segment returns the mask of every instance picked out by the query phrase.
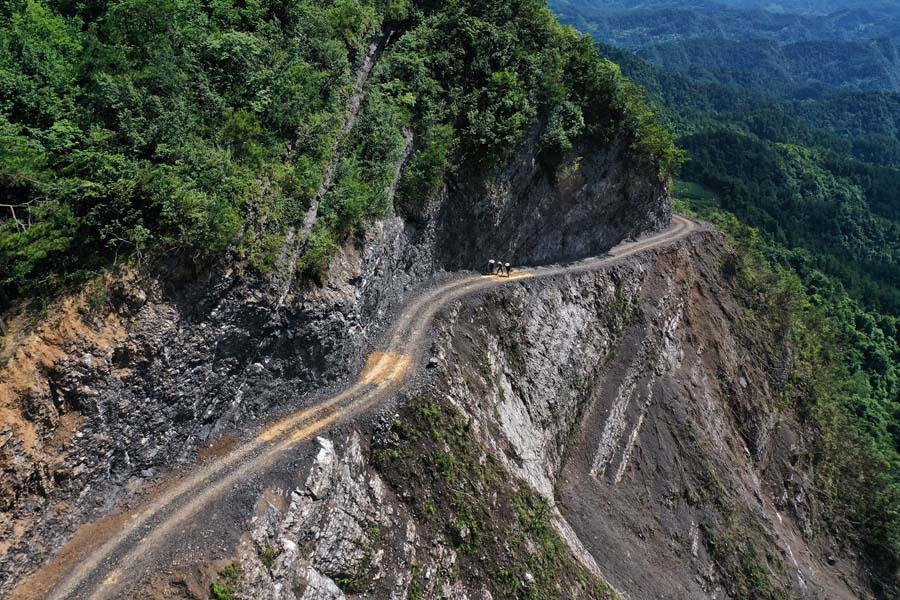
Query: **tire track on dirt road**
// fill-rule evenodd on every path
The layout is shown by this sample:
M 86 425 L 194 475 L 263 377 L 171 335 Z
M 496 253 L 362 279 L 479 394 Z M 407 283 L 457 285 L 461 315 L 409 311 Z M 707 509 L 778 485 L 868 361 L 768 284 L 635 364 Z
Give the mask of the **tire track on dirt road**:
M 22 581 L 10 596 L 10 600 L 85 598 L 99 599 L 113 597 L 129 583 L 133 583 L 152 561 L 152 551 L 161 547 L 193 517 L 209 509 L 233 487 L 272 466 L 291 449 L 336 423 L 349 421 L 393 397 L 402 387 L 422 352 L 431 321 L 440 309 L 464 296 L 520 280 L 581 273 L 609 267 L 636 253 L 669 244 L 685 237 L 698 227 L 692 220 L 676 215 L 667 230 L 634 242 L 619 245 L 608 254 L 565 265 L 544 267 L 516 272 L 510 277 L 470 275 L 455 279 L 424 292 L 404 308 L 391 328 L 380 351 L 372 354 L 356 383 L 341 393 L 270 424 L 230 453 L 209 460 L 193 471 L 163 485 L 144 500 L 142 507 L 131 512 L 119 513 L 84 526 L 44 566 Z

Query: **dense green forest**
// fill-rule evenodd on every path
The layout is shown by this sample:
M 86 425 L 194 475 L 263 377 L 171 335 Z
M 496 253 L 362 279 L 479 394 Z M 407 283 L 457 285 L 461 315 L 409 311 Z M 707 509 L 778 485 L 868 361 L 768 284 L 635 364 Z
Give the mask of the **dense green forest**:
M 811 251 L 823 271 L 839 278 L 854 296 L 873 308 L 895 315 L 900 314 L 900 159 L 900 141 L 895 130 L 900 114 L 900 96 L 884 93 L 842 94 L 821 100 L 775 100 L 744 88 L 692 80 L 683 74 L 669 72 L 626 52 L 601 44 L 602 53 L 621 65 L 624 73 L 643 85 L 661 106 L 665 119 L 690 157 L 681 172 L 684 178 L 701 183 L 721 194 L 725 208 L 736 213 L 745 223 L 758 227 L 781 243 Z M 880 122 L 885 127 L 878 136 L 871 132 Z
M 320 278 L 338 244 L 392 208 L 387 191 L 406 144 L 404 130 L 414 133 L 414 153 L 399 185 L 398 205 L 415 204 L 456 167 L 469 161 L 490 167 L 522 142 L 536 121 L 545 123 L 542 150 L 552 155 L 580 136 L 626 136 L 635 160 L 649 160 L 670 171 L 678 156 L 670 136 L 656 123 L 641 96 L 611 62 L 600 59 L 590 40 L 560 25 L 540 0 L 425 2 L 378 0 L 203 2 L 196 0 L 2 0 L 0 7 L 0 189 L 0 284 L 7 299 L 46 293 L 121 261 L 154 262 L 165 256 L 190 257 L 201 264 L 232 251 L 260 269 L 271 268 L 288 229 L 300 224 L 332 165 L 335 171 L 300 261 L 303 272 Z M 344 138 L 342 130 L 358 67 L 371 42 L 382 44 L 355 126 Z
M 843 41 L 882 38 L 900 40 L 900 9 L 895 2 L 863 0 L 805 0 L 773 2 L 766 0 L 750 1 L 730 0 L 549 0 L 548 5 L 563 20 L 603 41 L 621 48 L 637 51 L 678 41 L 715 40 L 738 42 L 758 42 L 786 44 L 810 41 Z
M 700 38 L 693 40 L 681 40 L 655 44 L 639 51 L 640 56 L 664 68 L 689 74 L 695 80 L 717 82 L 729 85 L 747 87 L 773 96 L 820 97 L 828 90 L 841 89 L 860 91 L 900 91 L 900 56 L 895 42 L 889 39 L 821 41 L 814 40 L 783 44 L 773 41 L 754 40 L 740 41 Z
M 790 80 L 799 70 L 782 62 L 788 39 L 775 27 L 756 51 L 770 54 L 741 54 L 744 43 L 730 34 L 735 15 L 721 8 L 708 10 L 688 1 L 676 2 L 692 24 L 680 35 L 663 15 L 671 15 L 672 2 L 644 3 L 635 11 L 622 10 L 613 20 L 607 3 L 580 0 L 550 3 L 563 6 L 562 19 L 595 32 L 602 54 L 621 65 L 624 74 L 644 86 L 688 156 L 677 191 L 679 209 L 713 221 L 726 232 L 739 258 L 736 279 L 759 317 L 782 319 L 796 347 L 791 383 L 784 398 L 818 433 L 810 462 L 837 530 L 854 531 L 880 569 L 876 582 L 885 592 L 896 589 L 900 559 L 900 176 L 900 95 L 885 91 L 860 91 L 861 85 L 842 90 L 841 78 L 879 77 L 864 60 L 847 70 L 847 61 L 831 61 L 837 80 L 809 85 L 809 78 Z M 745 15 L 748 29 L 778 22 L 817 23 L 823 36 L 822 22 L 863 18 L 858 14 L 842 13 L 823 16 L 792 14 Z M 811 65 L 848 46 L 832 38 L 805 43 L 799 58 Z M 653 62 L 604 42 L 627 39 L 643 42 L 630 45 Z M 893 44 L 856 40 L 884 50 L 893 62 Z M 805 93 L 788 83 L 807 82 Z M 861 35 L 849 26 L 841 36 Z M 883 12 L 885 25 L 893 18 Z

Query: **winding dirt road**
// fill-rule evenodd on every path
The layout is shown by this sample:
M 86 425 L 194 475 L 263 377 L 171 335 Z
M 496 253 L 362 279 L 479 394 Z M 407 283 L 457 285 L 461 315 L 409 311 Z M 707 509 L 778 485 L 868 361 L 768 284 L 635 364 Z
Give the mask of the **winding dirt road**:
M 641 251 L 666 245 L 685 237 L 698 227 L 692 220 L 676 215 L 671 226 L 663 232 L 618 246 L 606 255 L 562 266 L 551 266 L 516 272 L 510 278 L 476 275 L 458 278 L 423 293 L 407 306 L 391 329 L 382 350 L 371 355 L 357 382 L 346 390 L 314 406 L 288 416 L 270 425 L 228 454 L 209 460 L 193 471 L 165 484 L 148 498 L 144 506 L 129 513 L 120 513 L 84 527 L 39 570 L 21 582 L 10 596 L 10 600 L 85 598 L 98 599 L 114 597 L 148 567 L 148 554 L 178 534 L 186 524 L 204 512 L 229 490 L 244 480 L 271 467 L 291 449 L 338 422 L 346 422 L 390 399 L 404 384 L 418 358 L 425 336 L 436 313 L 448 304 L 469 294 L 523 279 L 580 273 L 607 267 Z

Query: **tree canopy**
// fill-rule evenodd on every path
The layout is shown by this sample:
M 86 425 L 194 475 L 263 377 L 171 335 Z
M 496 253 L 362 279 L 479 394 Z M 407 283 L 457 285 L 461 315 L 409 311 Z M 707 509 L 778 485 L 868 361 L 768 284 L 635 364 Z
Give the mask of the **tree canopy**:
M 263 0 L 202 2 L 198 0 L 4 0 L 0 8 L 0 261 L 0 285 L 8 298 L 46 293 L 124 260 L 154 261 L 170 253 L 210 262 L 232 249 L 256 268 L 270 268 L 287 229 L 300 223 L 332 165 L 335 174 L 300 265 L 305 273 L 320 277 L 337 245 L 392 209 L 390 193 L 397 163 L 412 153 L 398 186 L 398 206 L 413 206 L 460 164 L 497 165 L 537 127 L 547 127 L 540 149 L 546 153 L 565 151 L 580 135 L 603 141 L 619 135 L 629 142 L 632 159 L 657 163 L 664 177 L 677 166 L 679 154 L 647 103 L 613 63 L 600 58 L 590 40 L 560 25 L 540 0 L 413 2 L 406 0 Z M 359 117 L 348 135 L 342 130 L 357 71 L 368 45 L 383 32 L 391 32 L 364 89 Z

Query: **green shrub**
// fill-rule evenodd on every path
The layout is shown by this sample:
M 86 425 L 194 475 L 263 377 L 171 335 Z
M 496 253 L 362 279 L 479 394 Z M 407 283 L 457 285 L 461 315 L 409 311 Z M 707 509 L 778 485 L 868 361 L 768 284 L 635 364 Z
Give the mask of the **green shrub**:
M 232 563 L 224 567 L 219 573 L 219 580 L 214 582 L 210 586 L 210 595 L 213 600 L 235 600 L 237 591 L 242 575 L 242 573 L 239 565 Z

